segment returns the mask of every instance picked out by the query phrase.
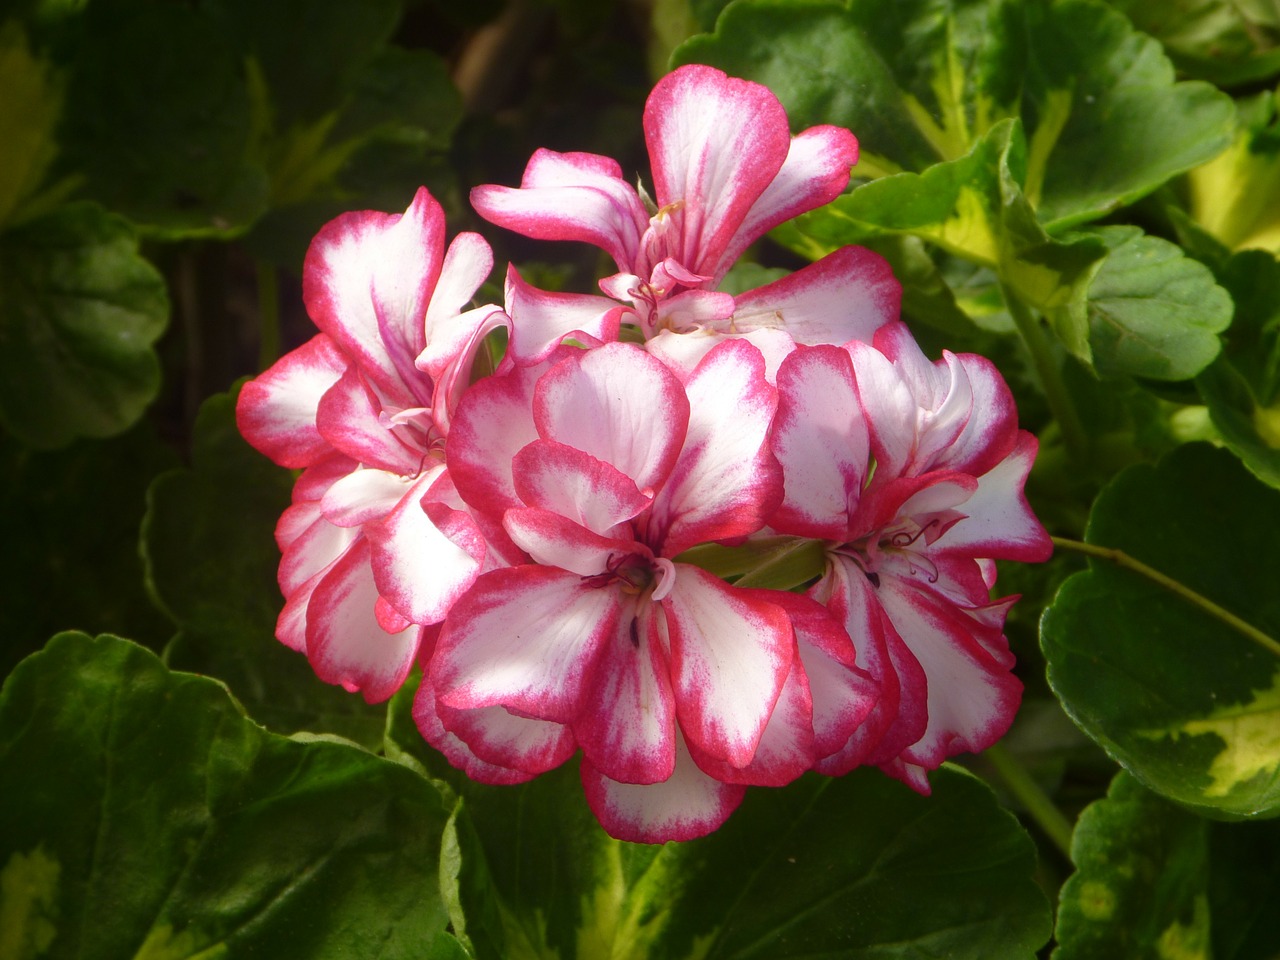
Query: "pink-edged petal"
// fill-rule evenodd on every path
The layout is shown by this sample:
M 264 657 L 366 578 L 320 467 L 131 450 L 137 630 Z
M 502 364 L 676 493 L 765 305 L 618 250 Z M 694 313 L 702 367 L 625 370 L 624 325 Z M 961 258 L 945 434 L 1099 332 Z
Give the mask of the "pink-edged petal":
M 784 593 L 774 598 L 789 614 L 796 634 L 798 663 L 793 664 L 793 671 L 803 669 L 810 692 L 812 743 L 815 760 L 832 754 L 848 742 L 879 701 L 879 685 L 869 673 L 857 665 L 857 652 L 848 633 L 827 608 L 806 596 Z
M 723 325 L 734 314 L 735 300 L 732 295 L 720 292 L 700 290 L 686 290 L 673 296 L 662 299 L 657 303 L 655 324 L 658 329 L 667 329 L 678 333 L 693 331 L 703 327 Z
M 382 519 L 395 508 L 414 486 L 414 480 L 384 470 L 358 468 L 331 485 L 320 501 L 321 510 L 329 522 L 340 526 L 351 527 Z M 434 472 L 443 471 L 443 465 L 434 465 Z
M 480 215 L 491 222 L 536 239 L 585 241 L 606 250 L 622 270 L 635 263 L 641 237 L 649 218 L 634 188 L 622 176 L 621 168 L 610 158 L 584 153 L 561 153 L 541 148 L 531 158 L 518 189 L 492 185 L 478 186 L 471 191 L 471 203 Z
M 642 493 L 657 487 L 666 479 L 680 452 L 689 418 L 690 404 L 678 379 L 659 361 L 634 344 L 610 343 L 589 351 L 577 351 L 547 372 L 538 383 L 534 400 L 534 418 L 542 437 L 574 447 L 613 466 L 631 479 Z
M 699 767 L 714 778 L 726 783 L 779 787 L 791 782 L 809 769 L 817 758 L 813 725 L 813 705 L 807 676 L 799 660 L 793 657 L 791 669 L 750 763 L 740 769 L 722 760 L 703 755 L 690 743 L 689 750 Z
M 352 544 L 359 534 L 359 529 L 335 525 L 323 516 L 317 501 L 305 501 L 286 508 L 277 525 L 277 538 L 283 553 L 277 577 L 282 591 L 288 597 L 305 582 L 331 565 Z
M 354 543 L 328 571 L 316 586 L 307 609 L 306 622 L 307 653 L 316 673 L 324 681 L 341 685 L 350 692 L 359 691 L 368 703 L 376 703 L 387 699 L 402 685 L 415 661 L 423 629 L 415 625 L 395 634 L 388 634 L 378 623 L 375 610 L 378 593 L 370 567 L 370 550 L 366 540 L 360 539 Z
M 784 361 L 778 372 L 779 403 L 772 446 L 784 473 L 784 498 L 770 523 L 777 531 L 820 539 L 839 540 L 847 529 L 849 517 L 857 508 L 869 464 L 870 450 L 868 433 L 854 383 L 853 368 L 848 352 L 838 347 L 820 346 L 798 349 Z
M 436 710 L 444 727 L 462 741 L 479 760 L 503 768 L 520 770 L 535 775 L 555 768 L 567 760 L 578 748 L 569 728 L 561 723 L 514 715 L 499 705 L 474 709 L 456 709 L 436 700 Z
M 631 842 L 656 843 L 691 840 L 709 834 L 720 826 L 739 805 L 745 793 L 745 786 L 722 783 L 702 772 L 693 761 L 683 743 L 679 741 L 674 772 L 666 781 L 650 784 L 619 783 L 603 775 L 585 758 L 581 765 L 580 772 L 588 804 L 606 832 L 617 839 Z
M 734 324 L 736 329 L 745 331 L 762 327 L 784 329 L 797 343 L 842 345 L 852 340 L 871 343 L 876 330 L 885 324 L 898 319 L 902 293 L 901 286 L 882 257 L 865 248 L 849 246 L 836 251 L 820 260 L 772 283 L 735 297 Z
M 639 609 L 627 608 L 619 618 L 618 629 L 608 640 L 588 683 L 591 692 L 573 726 L 576 737 L 589 762 L 608 779 L 628 783 L 653 783 L 668 779 L 674 771 L 676 747 L 674 704 L 661 631 L 666 625 L 650 603 Z
M 613 562 L 640 553 L 648 560 L 652 555 L 646 547 L 633 541 L 610 538 L 595 533 L 577 522 L 551 511 L 534 508 L 508 510 L 504 516 L 504 528 L 514 543 L 527 553 L 536 563 L 569 571 L 581 577 L 593 577 L 604 573 Z
M 372 546 L 372 565 L 375 582 L 381 594 L 408 620 L 421 624 L 432 624 L 443 620 L 452 606 L 470 587 L 478 576 L 486 555 L 486 542 L 479 528 L 469 515 L 433 500 L 429 489 L 437 477 L 429 473 L 418 479 L 383 521 L 367 526 L 366 533 Z
M 764 379 L 764 361 L 758 350 L 744 340 L 729 340 L 716 346 L 699 364 L 686 385 L 690 413 L 688 430 L 678 461 L 654 503 L 650 543 L 660 537 L 662 556 L 672 557 L 698 543 L 749 535 L 762 527 L 782 498 L 782 472 L 766 441 L 777 404 L 776 390 Z
M 837 620 L 843 624 L 856 649 L 856 665 L 866 671 L 879 685 L 879 699 L 845 745 L 815 764 L 815 770 L 828 775 L 841 775 L 866 761 L 889 761 L 922 736 L 927 724 L 927 694 L 925 674 L 911 652 L 898 636 L 878 600 L 870 580 L 858 565 L 848 558 L 834 557 L 826 578 L 817 585 L 810 594 L 825 603 Z
M 795 350 L 796 343 L 785 331 L 777 329 L 756 329 L 743 334 L 724 332 L 712 326 L 684 333 L 663 330 L 644 342 L 645 349 L 658 358 L 685 383 L 703 358 L 718 344 L 729 339 L 741 339 L 750 343 L 760 351 L 765 361 L 765 380 L 774 385 L 781 362 Z
M 440 751 L 453 766 L 463 771 L 471 779 L 481 783 L 497 785 L 511 785 L 526 782 L 537 774 L 523 770 L 493 764 L 480 759 L 457 735 L 446 729 L 440 719 L 433 688 L 425 678 L 419 687 L 414 703 L 413 714 L 416 725 L 424 738 L 431 746 Z
M 671 671 L 677 713 L 684 735 L 703 754 L 743 768 L 752 760 L 790 669 L 795 638 L 788 615 L 780 606 L 760 599 L 756 594 L 736 589 L 698 568 L 677 563 L 674 585 L 662 605 L 670 637 Z
M 712 276 L 751 209 L 786 162 L 791 140 L 786 114 L 776 97 L 760 84 L 729 77 L 713 67 L 689 64 L 667 75 L 655 86 L 646 104 L 643 123 L 653 169 L 656 199 L 660 207 L 670 207 L 681 225 L 680 248 L 672 252 L 677 260 L 694 273 Z
M 470 338 L 440 371 L 432 392 L 430 416 L 438 436 L 447 436 L 451 430 L 452 420 L 463 395 L 471 383 L 474 375 L 476 356 L 488 334 L 501 327 L 511 330 L 511 319 L 497 307 L 485 306 L 459 315 L 455 318 L 460 329 L 469 332 Z M 417 361 L 423 362 L 425 352 Z
M 972 412 L 962 433 L 944 455 L 939 466 L 981 475 L 989 471 L 1012 452 L 1018 441 L 1018 416 L 1012 393 L 996 367 L 986 358 L 970 354 L 961 354 L 956 357 L 968 377 L 973 399 Z
M 522 447 L 539 438 L 532 412 L 535 384 L 559 355 L 554 355 L 541 364 L 528 367 L 516 367 L 506 373 L 479 380 L 466 391 L 451 424 L 446 453 L 449 474 L 461 497 L 466 503 L 498 520 L 507 508 L 524 506 L 515 490 L 511 460 Z
M 303 295 L 310 317 L 353 359 L 377 386 L 392 393 L 424 396 L 412 392 L 416 377 L 411 363 L 424 346 L 424 318 L 430 294 L 440 270 L 444 249 L 444 216 L 441 208 L 425 189 L 420 189 L 403 216 L 362 210 L 341 215 L 321 229 L 308 250 L 303 269 Z
M 858 161 L 858 142 L 849 130 L 829 125 L 811 127 L 791 139 L 785 161 L 764 192 L 754 204 L 722 256 L 714 274 L 721 277 L 747 247 L 770 229 L 803 213 L 829 203 L 844 191 L 850 180 L 851 169 Z
M 858 341 L 853 341 L 845 345 L 853 361 L 858 399 L 869 428 L 873 452 L 877 462 L 876 475 L 880 477 L 897 478 L 905 472 L 914 459 L 920 407 L 915 397 L 890 360 L 874 347 Z
M 516 363 L 529 364 L 545 359 L 556 346 L 568 337 L 593 346 L 618 339 L 622 317 L 627 309 L 608 299 L 590 295 L 546 292 L 527 284 L 513 267 L 509 266 L 506 281 L 505 306 L 513 324 L 508 348 Z
M 415 357 L 415 366 L 436 377 L 470 346 L 480 321 L 495 308 L 476 310 L 465 309 L 493 268 L 493 255 L 488 243 L 477 233 L 463 232 L 455 237 L 446 251 L 440 273 L 425 313 L 425 327 L 422 350 Z
M 481 576 L 451 611 L 432 660 L 430 675 L 440 701 L 453 707 L 467 708 L 501 705 L 526 716 L 567 723 L 578 713 L 584 694 L 584 678 L 589 675 L 603 645 L 616 629 L 622 605 L 621 591 L 613 588 L 595 588 L 578 575 L 549 567 L 523 566 L 497 570 Z
M 419 447 L 409 442 L 405 434 L 414 428 L 407 425 L 395 426 L 383 414 L 382 404 L 373 387 L 366 382 L 359 369 L 353 366 L 325 393 L 319 405 L 317 420 L 319 431 L 333 447 L 352 459 L 369 466 L 404 475 L 416 473 L 423 456 Z
M 905 784 L 918 793 L 924 796 L 931 796 L 931 787 L 927 778 L 929 768 L 909 762 L 900 757 L 884 763 L 879 764 L 879 768 L 887 775 Z
M 974 635 L 975 631 L 989 629 L 912 579 L 883 574 L 877 594 L 895 628 L 922 667 L 928 679 L 927 726 L 922 736 L 902 753 L 903 759 L 933 770 L 947 758 L 961 752 L 979 752 L 992 744 L 1008 730 L 1021 698 L 1022 685 L 1002 663 L 993 658 Z
M 266 371 L 244 385 L 237 399 L 236 416 L 238 429 L 251 445 L 282 466 L 296 469 L 310 466 L 332 454 L 333 448 L 317 429 L 316 416 L 321 397 L 340 378 L 350 362 L 329 337 L 320 333 L 305 344 L 282 357 Z
M 343 455 L 334 455 L 302 471 L 294 485 L 291 495 L 291 502 L 296 504 L 307 501 L 319 501 L 332 484 L 359 467 L 359 463 Z
M 514 484 L 519 497 L 528 505 L 557 513 L 603 536 L 611 536 L 616 525 L 632 519 L 650 504 L 651 498 L 641 493 L 630 478 L 617 468 L 574 447 L 553 441 L 538 440 L 521 449 L 513 459 Z
M 1035 436 L 1019 431 L 1016 448 L 1001 463 L 978 479 L 976 490 L 959 509 L 966 515 L 965 519 L 953 525 L 935 544 L 937 550 L 985 557 L 1035 562 L 1047 560 L 1052 554 L 1052 541 L 1026 501 L 1023 488 L 1036 454 L 1038 445 Z

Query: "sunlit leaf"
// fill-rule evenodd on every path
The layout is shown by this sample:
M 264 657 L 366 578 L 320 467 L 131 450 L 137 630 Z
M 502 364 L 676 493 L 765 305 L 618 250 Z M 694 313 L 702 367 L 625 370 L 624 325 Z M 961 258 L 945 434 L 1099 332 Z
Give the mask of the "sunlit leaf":
M 1164 586 L 1108 560 L 1090 558 L 1090 569 L 1067 580 L 1045 614 L 1040 630 L 1052 686 L 1075 721 L 1140 780 L 1154 791 L 1200 811 L 1235 818 L 1280 812 L 1280 655 Z M 1121 473 L 1095 501 L 1086 535 L 1088 542 L 1126 552 L 1274 638 L 1280 634 L 1280 596 L 1274 589 L 1274 571 L 1280 568 L 1280 493 L 1253 479 L 1230 454 L 1199 443 L 1176 449 L 1157 466 L 1138 465 Z
M 151 958 L 262 956 L 460 958 L 461 950 L 448 934 L 437 878 L 441 834 L 447 814 L 437 790 L 412 771 L 346 743 L 279 737 L 248 721 L 220 683 L 166 669 L 152 652 L 115 637 L 63 633 L 13 671 L 0 696 L 0 859 L 1 953 L 8 958 Z

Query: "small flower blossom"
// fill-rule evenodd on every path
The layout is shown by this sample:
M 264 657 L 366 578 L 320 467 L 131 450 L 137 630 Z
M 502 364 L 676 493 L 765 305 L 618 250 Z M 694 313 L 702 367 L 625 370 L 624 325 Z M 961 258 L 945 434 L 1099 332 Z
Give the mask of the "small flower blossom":
M 329 223 L 312 242 L 304 266 L 304 300 L 321 333 L 243 387 L 237 405 L 238 426 L 249 442 L 283 466 L 305 469 L 276 533 L 283 555 L 279 581 L 287 600 L 276 633 L 285 644 L 307 654 L 320 678 L 361 692 L 371 702 L 387 698 L 400 686 L 418 654 L 423 625 L 441 621 L 451 602 L 477 577 L 486 555 L 485 540 L 452 489 L 444 466 L 443 441 L 482 336 L 505 318 L 496 307 L 462 310 L 493 265 L 488 245 L 476 234 L 462 234 L 445 249 L 443 211 L 424 189 L 402 216 L 363 211 L 344 215 Z
M 774 226 L 830 201 L 844 191 L 857 158 L 857 142 L 849 130 L 817 125 L 792 138 L 784 108 L 767 88 L 706 66 L 690 65 L 672 72 L 658 83 L 645 106 L 644 124 L 655 184 L 655 200 L 630 185 L 615 160 L 592 154 L 538 150 L 530 160 L 519 189 L 487 184 L 472 190 L 472 205 L 488 220 L 534 238 L 587 241 L 609 252 L 620 272 L 599 281 L 609 299 L 544 293 L 526 285 L 513 270 L 508 277 L 508 311 L 516 322 L 512 348 L 517 362 L 538 360 L 566 335 L 609 340 L 621 318 L 616 302 L 630 304 L 627 314 L 647 339 L 673 333 L 711 333 L 699 347 L 673 343 L 665 349 L 682 354 L 689 370 L 723 336 L 775 331 L 801 343 L 843 343 L 852 338 L 868 339 L 876 328 L 896 315 L 900 290 L 883 259 L 868 250 L 849 246 L 786 278 L 735 298 L 715 288 L 745 249 Z
M 1052 548 L 1047 535 L 1030 510 L 1021 491 L 1037 448 L 1033 436 L 1018 430 L 1011 395 L 992 365 L 978 356 L 946 354 L 941 362 L 929 363 L 901 323 L 879 331 L 874 345 L 798 348 L 779 370 L 780 406 L 774 445 L 784 472 L 785 498 L 770 524 L 777 531 L 826 541 L 827 572 L 809 594 L 827 605 L 845 625 L 859 652 L 858 663 L 881 683 L 881 700 L 843 749 L 815 766 L 820 772 L 842 773 L 861 763 L 874 763 L 927 793 L 926 772 L 957 752 L 983 750 L 1006 732 L 1021 695 L 1001 626 L 1012 599 L 991 602 L 995 559 L 1046 560 Z

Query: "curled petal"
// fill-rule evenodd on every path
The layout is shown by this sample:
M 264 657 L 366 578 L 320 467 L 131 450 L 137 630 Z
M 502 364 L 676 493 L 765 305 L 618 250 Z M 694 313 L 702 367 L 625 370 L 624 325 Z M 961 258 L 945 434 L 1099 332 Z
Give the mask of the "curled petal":
M 458 357 L 466 351 L 475 339 L 476 329 L 495 307 L 465 310 L 480 286 L 492 271 L 493 255 L 488 243 L 476 233 L 465 232 L 457 235 L 449 245 L 423 321 L 425 325 L 422 349 L 415 356 L 415 366 L 438 380 L 446 367 L 455 364 Z
M 627 309 L 608 299 L 590 295 L 545 292 L 526 283 L 511 265 L 508 269 L 506 284 L 506 310 L 513 320 L 509 346 L 510 354 L 518 364 L 528 364 L 543 360 L 566 338 L 572 338 L 593 346 L 618 339 L 622 318 Z
M 517 770 L 536 775 L 556 768 L 578 749 L 571 732 L 565 725 L 549 721 L 518 716 L 499 706 L 465 709 L 453 708 L 437 700 L 436 707 L 441 722 L 448 731 L 458 737 L 478 759 L 498 767 Z
M 424 678 L 415 697 L 413 712 L 415 722 L 424 739 L 433 747 L 441 752 L 454 767 L 460 769 L 471 779 L 481 783 L 500 785 L 511 785 L 525 782 L 536 776 L 536 772 L 494 764 L 480 759 L 457 735 L 446 729 L 440 719 L 434 691 L 430 683 Z
M 333 447 L 355 461 L 397 474 L 408 475 L 417 473 L 423 459 L 422 444 L 411 442 L 411 432 L 417 427 L 409 425 L 396 425 L 383 416 L 383 403 L 357 367 L 353 366 L 325 394 L 319 405 L 317 423 L 320 432 Z
M 612 465 L 574 447 L 553 441 L 538 440 L 518 451 L 513 461 L 514 482 L 517 492 L 525 504 L 557 513 L 603 536 L 612 536 L 616 526 L 635 517 L 651 503 L 651 497 L 642 494 L 628 476 Z

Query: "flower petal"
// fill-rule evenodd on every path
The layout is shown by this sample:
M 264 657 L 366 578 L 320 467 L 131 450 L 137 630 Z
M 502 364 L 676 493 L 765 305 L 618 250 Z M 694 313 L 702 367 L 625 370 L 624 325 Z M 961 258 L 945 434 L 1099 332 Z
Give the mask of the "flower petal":
M 852 363 L 846 350 L 838 347 L 820 346 L 798 349 L 784 361 L 778 372 L 779 406 L 774 428 L 773 447 L 784 475 L 784 498 L 770 524 L 778 531 L 819 539 L 840 540 L 849 526 L 849 516 L 856 511 L 870 460 L 869 436 L 855 387 Z
M 282 466 L 296 469 L 310 466 L 331 454 L 334 450 L 316 427 L 317 409 L 325 392 L 338 381 L 350 362 L 328 336 L 319 333 L 307 343 L 283 356 L 265 372 L 244 384 L 236 402 L 236 421 L 241 434 L 257 449 Z
M 453 606 L 430 665 L 430 677 L 441 703 L 466 709 L 500 704 L 525 716 L 568 723 L 578 714 L 585 692 L 584 684 L 603 645 L 616 629 L 622 603 L 619 589 L 594 587 L 578 575 L 554 568 L 528 565 L 488 572 Z
M 441 722 L 446 730 L 458 737 L 479 760 L 498 767 L 523 771 L 535 776 L 563 764 L 578 748 L 569 728 L 561 723 L 514 715 L 499 705 L 466 710 L 453 708 L 437 700 L 436 707 Z
M 367 541 L 362 538 L 352 545 L 324 576 L 314 590 L 307 608 L 306 625 L 307 652 L 315 671 L 323 681 L 341 685 L 350 692 L 359 691 L 368 703 L 377 703 L 390 697 L 403 683 L 414 663 L 422 635 L 422 627 L 414 626 L 393 635 L 383 631 L 377 620 L 375 610 L 378 593 L 370 567 L 370 549 Z
M 481 760 L 464 741 L 444 727 L 437 712 L 438 705 L 431 684 L 425 680 L 420 684 L 414 703 L 413 714 L 416 725 L 424 738 L 431 746 L 440 751 L 453 766 L 461 770 L 471 779 L 481 783 L 500 785 L 510 785 L 526 782 L 537 774 L 525 770 L 497 765 Z
M 394 425 L 383 416 L 383 404 L 372 386 L 367 382 L 358 367 L 352 366 L 324 395 L 318 407 L 317 424 L 320 432 L 333 447 L 352 459 L 369 466 L 407 476 L 417 472 L 423 458 L 422 447 L 409 442 L 410 425 Z
M 789 672 L 794 646 L 793 629 L 785 611 L 777 605 L 760 599 L 756 593 L 739 590 L 696 567 L 676 563 L 674 586 L 662 604 L 670 637 L 671 673 L 680 728 L 701 753 L 742 768 L 751 761 Z
M 643 492 L 661 486 L 679 455 L 689 417 L 689 402 L 678 379 L 662 363 L 634 344 L 612 343 L 587 351 L 576 351 L 546 373 L 538 383 L 534 400 L 534 418 L 541 436 L 574 447 L 619 469 Z
M 739 295 L 735 298 L 734 325 L 737 330 L 745 331 L 763 327 L 784 329 L 797 343 L 842 345 L 854 339 L 871 344 L 876 330 L 899 317 L 902 289 L 887 262 L 876 253 L 861 247 L 847 246 L 779 280 Z
M 674 772 L 666 781 L 650 784 L 619 783 L 603 775 L 585 758 L 581 764 L 580 773 L 588 804 L 607 833 L 619 840 L 644 843 L 691 840 L 709 834 L 720 826 L 738 806 L 745 793 L 745 786 L 722 783 L 702 772 L 690 757 L 684 745 L 679 742 Z
M 617 468 L 574 447 L 553 441 L 537 440 L 521 449 L 512 460 L 516 492 L 526 504 L 560 514 L 603 536 L 609 536 L 616 525 L 632 519 L 650 504 L 651 498 L 643 495 L 629 477 Z
M 654 88 L 644 110 L 644 128 L 653 170 L 656 200 L 663 209 L 679 204 L 673 215 L 681 220 L 680 249 L 672 254 L 687 270 L 719 280 L 723 257 L 751 209 L 786 162 L 791 140 L 786 114 L 776 97 L 763 85 L 730 77 L 712 66 L 688 65 L 665 75 Z
M 608 251 L 620 269 L 628 269 L 636 259 L 640 240 L 649 218 L 634 188 L 622 176 L 621 168 L 610 158 L 586 153 L 560 153 L 540 148 L 529 161 L 519 189 L 490 185 L 478 186 L 471 191 L 471 203 L 480 215 L 491 222 L 536 239 L 585 241 Z
M 593 346 L 618 339 L 622 316 L 627 310 L 613 301 L 599 296 L 544 291 L 527 284 L 513 266 L 509 266 L 506 281 L 505 306 L 513 322 L 508 350 L 516 363 L 527 364 L 542 360 L 568 336 Z
M 430 301 L 425 311 L 423 345 L 419 353 L 415 355 L 415 366 L 438 379 L 445 368 L 455 363 L 459 355 L 468 349 L 475 337 L 476 329 L 487 314 L 485 310 L 464 310 L 493 268 L 493 257 L 490 245 L 477 233 L 465 232 L 457 235 L 450 244 L 445 254 L 438 279 L 430 295 Z
M 661 543 L 660 554 L 669 558 L 698 543 L 749 535 L 762 527 L 782 498 L 782 471 L 766 443 L 777 403 L 776 391 L 765 381 L 763 357 L 757 349 L 744 340 L 729 340 L 716 346 L 699 364 L 686 385 L 690 413 L 688 429 L 678 461 L 654 502 L 649 543 Z

